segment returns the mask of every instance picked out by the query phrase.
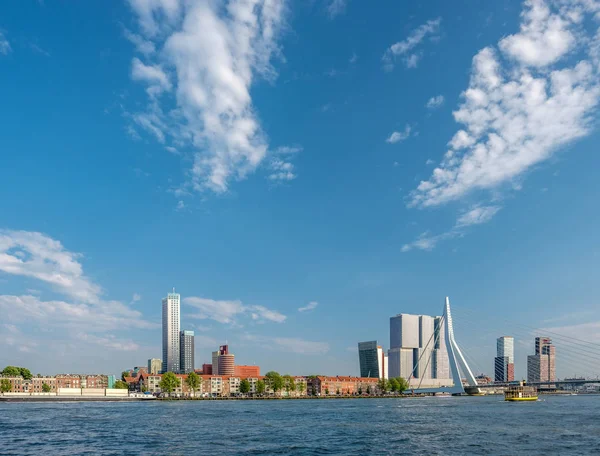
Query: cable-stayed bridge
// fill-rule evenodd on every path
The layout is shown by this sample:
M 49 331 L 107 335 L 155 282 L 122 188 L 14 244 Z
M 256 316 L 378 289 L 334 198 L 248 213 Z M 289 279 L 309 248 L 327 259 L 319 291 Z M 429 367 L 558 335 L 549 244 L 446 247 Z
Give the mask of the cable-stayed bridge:
M 506 382 L 478 383 L 470 364 L 480 368 L 473 359 L 466 361 L 469 357 L 465 351 L 460 348 L 456 340 L 454 324 L 449 298 L 446 297 L 442 319 L 444 331 L 437 331 L 432 335 L 425 348 L 437 346 L 439 337 L 443 333 L 444 340 L 447 351 L 449 368 L 452 379 L 451 384 L 440 386 L 431 387 L 427 385 L 427 379 L 418 378 L 416 365 L 408 380 L 410 387 L 409 392 L 428 394 L 438 393 L 461 394 L 480 394 L 489 389 L 498 389 L 512 385 L 519 382 Z M 546 330 L 541 331 L 517 322 L 508 322 L 513 332 L 524 340 L 533 340 L 534 335 L 540 335 L 550 336 L 559 342 L 561 364 L 574 372 L 579 372 L 583 369 L 596 374 L 580 378 L 556 379 L 552 381 L 527 382 L 532 386 L 536 386 L 542 389 L 554 389 L 566 386 L 579 386 L 591 383 L 600 383 L 600 378 L 596 372 L 600 372 L 600 345 L 595 343 Z M 416 364 L 425 366 L 425 371 L 430 364 L 432 359 L 423 359 L 419 358 Z M 459 321 L 463 320 L 462 309 Z M 477 325 L 477 315 L 475 321 L 470 323 Z M 428 351 L 423 349 L 422 356 Z M 501 329 L 498 334 L 505 333 Z M 428 356 L 432 357 L 430 349 Z

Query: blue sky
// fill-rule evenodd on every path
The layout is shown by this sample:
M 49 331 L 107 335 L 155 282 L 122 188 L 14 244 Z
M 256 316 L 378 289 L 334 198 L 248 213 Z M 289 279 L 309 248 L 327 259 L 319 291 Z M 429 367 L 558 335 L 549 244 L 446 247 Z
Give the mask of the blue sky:
M 182 296 L 182 326 L 196 330 L 196 364 L 209 360 L 212 348 L 228 340 L 238 362 L 291 373 L 358 374 L 357 341 L 376 339 L 388 349 L 390 316 L 400 313 L 440 314 L 446 294 L 455 306 L 457 337 L 478 371 L 492 373 L 496 336 L 516 336 L 517 377 L 525 374 L 524 358 L 533 351 L 533 335 L 546 331 L 557 335 L 559 376 L 599 372 L 582 363 L 568 337 L 599 343 L 599 255 L 598 108 L 600 100 L 600 2 L 591 0 L 381 2 L 376 8 L 354 0 L 287 2 L 283 0 L 223 1 L 142 0 L 60 3 L 47 0 L 0 4 L 0 151 L 1 155 L 0 204 L 0 364 L 28 365 L 34 372 L 117 372 L 160 355 L 160 301 L 173 286 Z

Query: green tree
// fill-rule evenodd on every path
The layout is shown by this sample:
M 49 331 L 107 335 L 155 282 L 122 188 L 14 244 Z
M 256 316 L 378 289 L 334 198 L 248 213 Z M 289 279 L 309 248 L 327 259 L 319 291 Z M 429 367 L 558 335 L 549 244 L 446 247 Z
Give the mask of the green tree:
M 3 393 L 10 392 L 12 388 L 12 386 L 11 382 L 7 379 L 1 379 L 0 382 L 0 391 Z
M 4 370 L 2 371 L 2 375 L 9 377 L 17 377 L 21 375 L 21 373 L 20 368 L 13 366 L 6 366 Z
M 371 389 L 370 385 L 368 386 L 367 387 L 366 393 L 369 395 L 371 394 Z
M 114 388 L 117 389 L 127 389 L 129 388 L 127 383 L 125 381 L 121 380 L 117 380 L 114 385 Z
M 29 369 L 21 367 L 19 367 L 20 375 L 26 380 L 31 380 L 33 376 Z
M 378 381 L 378 387 L 382 394 L 384 394 L 388 391 L 389 387 L 388 379 L 382 378 Z
M 249 393 L 251 388 L 250 382 L 246 379 L 242 379 L 240 383 L 239 389 L 240 393 L 245 394 Z
M 43 383 L 42 386 L 42 392 L 47 393 L 51 392 L 51 388 L 49 384 Z
M 399 386 L 398 381 L 396 378 L 392 378 L 388 380 L 389 390 L 392 392 L 397 392 Z
M 121 375 L 121 380 L 124 381 L 125 381 L 125 378 L 130 376 L 131 372 L 129 371 L 123 371 Z
M 187 377 L 185 381 L 190 390 L 191 390 L 192 396 L 194 396 L 197 389 L 199 389 L 200 383 L 200 377 L 194 372 L 190 372 Z
M 180 379 L 172 372 L 168 372 L 163 374 L 162 378 L 159 384 L 161 391 L 170 395 L 175 389 L 181 385 Z
M 361 395 L 362 395 L 363 389 L 362 391 L 362 386 L 359 386 L 358 390 L 358 394 Z
M 256 390 L 257 394 L 261 395 L 264 394 L 266 387 L 265 382 L 262 380 L 258 380 L 256 386 Z
M 288 395 L 296 390 L 296 386 L 294 378 L 290 375 L 285 375 L 283 376 L 284 384 L 284 388 Z
M 400 377 L 396 378 L 398 385 L 397 391 L 400 393 L 402 393 L 405 391 L 409 388 L 409 384 L 406 379 L 402 378 L 403 377 Z
M 340 395 L 340 390 L 341 389 L 337 388 L 336 393 L 336 395 Z
M 296 383 L 296 389 L 297 391 L 300 395 L 305 392 L 306 388 L 306 386 L 304 382 L 302 381 L 300 381 Z
M 275 394 L 283 389 L 284 383 L 283 377 L 278 373 L 274 371 L 269 371 L 265 376 L 265 380 L 269 385 Z

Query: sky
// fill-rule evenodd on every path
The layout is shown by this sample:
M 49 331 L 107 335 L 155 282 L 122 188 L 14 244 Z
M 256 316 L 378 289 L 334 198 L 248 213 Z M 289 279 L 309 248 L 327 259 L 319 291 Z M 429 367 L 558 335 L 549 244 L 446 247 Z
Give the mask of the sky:
M 600 93 L 600 0 L 378 2 L 377 7 L 355 0 L 142 0 L 71 2 L 29 1 L 0 3 L 0 365 L 23 365 L 37 373 L 84 372 L 117 373 L 161 356 L 161 299 L 174 288 L 182 296 L 181 327 L 196 331 L 196 366 L 208 361 L 218 344 L 228 343 L 238 362 L 284 373 L 358 375 L 357 342 L 372 339 L 389 349 L 389 317 L 401 313 L 440 315 L 447 295 L 452 301 L 457 340 L 477 373 L 492 374 L 497 336 L 515 335 L 516 377 L 524 376 L 526 355 L 532 354 L 534 335 L 556 336 L 558 376 L 600 375 L 594 356 L 600 357 L 600 238 L 598 128 Z

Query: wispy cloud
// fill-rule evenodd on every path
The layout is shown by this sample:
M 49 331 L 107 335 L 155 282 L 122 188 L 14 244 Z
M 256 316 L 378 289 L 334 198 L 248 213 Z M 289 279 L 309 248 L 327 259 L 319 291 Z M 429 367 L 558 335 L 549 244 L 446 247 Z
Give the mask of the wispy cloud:
M 486 206 L 476 205 L 467 211 L 463 212 L 458 218 L 453 228 L 446 232 L 435 235 L 427 231 L 420 234 L 415 241 L 402 246 L 401 251 L 405 253 L 414 249 L 429 251 L 433 250 L 440 242 L 451 239 L 462 237 L 468 227 L 489 222 L 493 217 L 501 208 L 498 206 Z
M 328 0 L 327 10 L 328 16 L 332 19 L 344 13 L 346 9 L 348 0 Z
M 9 42 L 3 33 L 1 29 L 0 31 L 0 55 L 8 55 L 12 50 L 11 46 Z
M 131 302 L 134 303 L 140 301 L 142 298 L 143 297 L 139 294 L 138 293 L 134 293 L 132 297 L 132 298 Z
M 51 55 L 49 52 L 42 48 L 38 45 L 34 43 L 32 43 L 31 42 L 30 47 L 35 53 L 42 55 L 46 57 L 51 57 Z
M 421 182 L 411 195 L 411 206 L 429 207 L 444 204 L 477 190 L 493 189 L 522 175 L 536 165 L 547 160 L 557 151 L 569 143 L 590 133 L 600 99 L 599 56 L 595 54 L 600 36 L 588 35 L 581 25 L 586 17 L 597 13 L 597 3 L 578 1 L 573 2 L 532 0 L 525 2 L 520 32 L 501 39 L 497 48 L 489 47 L 483 49 L 474 57 L 470 85 L 463 95 L 464 100 L 453 116 L 462 126 L 449 143 L 449 149 L 444 158 L 428 180 Z M 566 57 L 577 50 L 582 54 L 573 65 Z
M 275 150 L 270 161 L 269 166 L 270 173 L 268 177 L 271 181 L 282 182 L 294 180 L 297 176 L 295 171 L 295 167 L 292 160 L 296 154 L 302 151 L 302 147 L 298 146 L 282 146 Z
M 244 316 L 248 317 L 257 322 L 271 321 L 272 322 L 282 323 L 286 320 L 286 316 L 278 312 L 259 305 L 245 305 L 239 300 L 215 300 L 207 298 L 197 297 L 187 297 L 183 299 L 183 303 L 194 308 L 198 312 L 189 316 L 193 318 L 213 320 L 225 324 L 235 324 L 238 318 Z
M 391 71 L 394 67 L 394 63 L 397 57 L 402 57 L 405 64 L 408 68 L 416 68 L 421 55 L 420 52 L 415 52 L 415 48 L 420 45 L 423 40 L 429 35 L 435 36 L 439 30 L 441 22 L 441 17 L 433 20 L 428 21 L 411 32 L 407 38 L 390 46 L 382 58 L 384 67 L 387 71 Z
M 196 191 L 210 190 L 219 193 L 228 191 L 231 181 L 244 179 L 248 174 L 254 172 L 268 155 L 268 142 L 253 106 L 250 89 L 255 79 L 262 78 L 272 81 L 278 76 L 271 63 L 272 56 L 281 54 L 278 41 L 284 22 L 285 0 L 260 0 L 249 2 L 241 0 L 227 0 L 223 4 L 215 2 L 197 2 L 128 0 L 138 19 L 140 31 L 128 36 L 146 56 L 147 61 L 132 60 L 132 78 L 151 84 L 150 100 L 146 111 L 132 116 L 133 121 L 164 143 L 168 137 L 180 143 L 189 145 L 194 151 L 189 181 L 183 184 Z M 155 97 L 158 90 L 170 96 L 159 98 Z
M 247 334 L 241 337 L 248 342 L 252 342 L 264 348 L 269 350 L 300 354 L 305 355 L 323 355 L 330 351 L 329 343 L 321 342 L 310 341 L 298 338 L 278 337 L 271 337 L 251 334 Z
M 412 129 L 410 125 L 406 125 L 404 131 L 401 132 L 397 131 L 392 132 L 388 138 L 386 140 L 387 143 L 393 144 L 404 141 L 405 140 L 410 137 Z
M 298 308 L 298 311 L 301 312 L 305 312 L 313 310 L 318 306 L 318 302 L 316 301 L 310 301 L 306 306 Z
M 440 95 L 430 98 L 426 104 L 427 109 L 435 109 L 443 105 L 444 101 L 444 97 L 443 95 Z
M 355 64 L 358 60 L 358 56 L 354 51 L 351 57 L 350 56 L 349 63 L 351 64 Z

